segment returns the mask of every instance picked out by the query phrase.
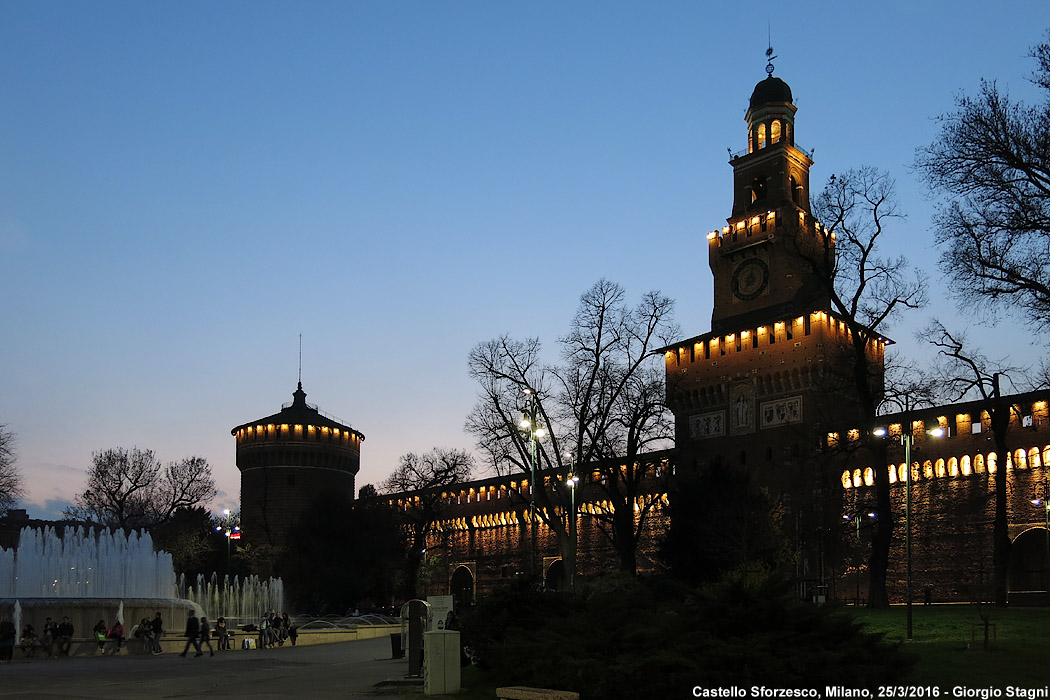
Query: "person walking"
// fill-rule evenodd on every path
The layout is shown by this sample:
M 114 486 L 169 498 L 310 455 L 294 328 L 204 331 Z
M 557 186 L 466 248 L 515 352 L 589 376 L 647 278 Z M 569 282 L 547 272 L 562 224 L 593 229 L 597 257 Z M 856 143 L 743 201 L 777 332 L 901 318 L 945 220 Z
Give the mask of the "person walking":
M 203 645 L 206 645 L 209 650 L 209 655 L 214 657 L 214 651 L 210 641 L 211 635 L 211 627 L 206 617 L 202 616 L 200 619 L 200 643 L 197 648 L 201 650 Z
M 187 621 L 185 635 L 188 639 L 180 656 L 185 658 L 192 643 L 196 651 L 195 657 L 199 657 L 203 655 L 200 644 L 200 635 L 201 629 L 200 620 L 192 609 L 187 612 Z

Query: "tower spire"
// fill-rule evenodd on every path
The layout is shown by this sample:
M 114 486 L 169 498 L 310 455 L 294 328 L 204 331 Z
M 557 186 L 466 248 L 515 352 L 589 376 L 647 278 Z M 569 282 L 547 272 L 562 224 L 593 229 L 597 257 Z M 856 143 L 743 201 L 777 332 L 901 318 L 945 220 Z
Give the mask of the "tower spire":
M 299 347 L 298 370 L 298 387 L 301 391 L 302 387 L 301 381 L 302 369 L 302 335 L 300 332 L 299 337 Z

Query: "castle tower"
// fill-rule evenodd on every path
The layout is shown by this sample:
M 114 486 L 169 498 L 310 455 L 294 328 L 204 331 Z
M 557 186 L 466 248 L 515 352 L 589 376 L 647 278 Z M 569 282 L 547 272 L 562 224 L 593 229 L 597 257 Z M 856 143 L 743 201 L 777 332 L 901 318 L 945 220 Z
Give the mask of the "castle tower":
M 818 489 L 819 476 L 803 463 L 838 422 L 853 426 L 860 424 L 847 380 L 834 375 L 845 371 L 851 334 L 831 310 L 825 272 L 834 262 L 834 238 L 811 216 L 809 172 L 813 159 L 796 144 L 795 113 L 790 86 L 773 74 L 769 64 L 766 78 L 755 85 L 746 114 L 748 148 L 732 157 L 735 199 L 725 227 L 707 234 L 709 264 L 715 281 L 711 331 L 665 348 L 668 403 L 676 417 L 676 441 L 684 463 L 737 465 L 757 474 L 775 492 Z M 870 356 L 881 367 L 885 341 L 880 339 L 871 345 Z
M 321 493 L 340 493 L 353 500 L 355 493 L 355 478 L 360 468 L 360 447 L 365 435 L 323 414 L 314 405 L 308 404 L 300 381 L 290 404 L 285 404 L 279 413 L 237 426 L 230 432 L 236 439 L 236 464 L 241 473 L 241 526 L 244 540 L 249 544 L 279 546 L 286 544 L 286 531 Z
M 814 308 L 827 308 L 828 301 L 814 278 L 813 261 L 823 256 L 823 238 L 815 235 L 809 200 L 809 169 L 813 162 L 809 155 L 795 144 L 795 111 L 790 87 L 782 80 L 773 76 L 769 66 L 770 75 L 755 86 L 746 115 L 748 148 L 733 156 L 730 162 L 734 170 L 734 201 L 731 215 L 720 232 L 709 234 L 709 264 L 715 279 L 712 331 L 720 331 L 748 325 L 770 316 L 788 316 Z

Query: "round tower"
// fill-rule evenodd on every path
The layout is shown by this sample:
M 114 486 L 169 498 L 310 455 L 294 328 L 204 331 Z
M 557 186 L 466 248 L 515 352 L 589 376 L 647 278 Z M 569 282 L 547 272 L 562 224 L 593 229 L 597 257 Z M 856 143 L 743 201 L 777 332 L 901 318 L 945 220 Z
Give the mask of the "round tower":
M 300 381 L 291 403 L 283 405 L 279 413 L 237 426 L 230 432 L 236 439 L 236 464 L 241 473 L 241 527 L 245 544 L 284 547 L 288 529 L 321 493 L 340 493 L 353 500 L 355 494 L 355 478 L 360 468 L 360 447 L 365 435 L 325 415 L 307 401 Z

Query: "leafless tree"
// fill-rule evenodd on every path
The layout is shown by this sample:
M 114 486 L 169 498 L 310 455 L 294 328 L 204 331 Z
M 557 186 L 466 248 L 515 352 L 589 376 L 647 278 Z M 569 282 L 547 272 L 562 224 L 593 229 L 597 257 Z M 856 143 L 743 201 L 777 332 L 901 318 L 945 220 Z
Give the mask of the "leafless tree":
M 420 564 L 434 523 L 442 517 L 444 504 L 440 489 L 470 480 L 475 466 L 473 455 L 463 449 L 435 448 L 424 454 L 409 453 L 401 456 L 398 467 L 382 485 L 384 492 L 410 493 L 412 497 L 404 514 L 404 526 L 410 537 L 410 545 L 407 553 L 406 594 L 415 598 Z
M 993 521 L 993 595 L 996 606 L 1002 607 L 1007 605 L 1007 579 L 1011 542 L 1008 530 L 1007 464 L 1009 459 L 1008 435 L 1012 415 L 1020 409 L 1002 396 L 1001 380 L 1010 381 L 1011 374 L 1024 375 L 1023 369 L 1006 365 L 1002 362 L 992 362 L 979 352 L 967 349 L 965 335 L 951 333 L 941 322 L 934 320 L 924 334 L 945 360 L 941 368 L 942 380 L 948 389 L 952 401 L 975 396 L 988 414 L 998 467 L 995 472 L 995 513 Z
M 151 450 L 116 448 L 93 453 L 86 489 L 75 497 L 71 508 L 64 512 L 67 517 L 88 519 L 110 526 L 124 528 L 148 528 L 168 521 L 178 509 L 207 505 L 215 495 L 216 491 L 210 467 L 204 458 L 192 457 L 162 465 Z
M 6 512 L 20 502 L 25 496 L 22 476 L 16 465 L 15 440 L 16 440 L 14 432 L 8 429 L 6 425 L 0 424 L 0 512 Z
M 506 336 L 477 345 L 470 354 L 469 369 L 481 387 L 481 395 L 466 424 L 498 473 L 531 473 L 534 425 L 524 431 L 518 426 L 524 413 L 543 425 L 546 435 L 535 444 L 537 477 L 533 494 L 537 516 L 557 534 L 570 584 L 575 570 L 576 518 L 568 516 L 571 495 L 567 480 L 574 470 L 579 472 L 582 497 L 609 503 L 611 508 L 592 514 L 598 526 L 616 548 L 623 571 L 636 571 L 636 550 L 647 519 L 660 496 L 648 487 L 658 465 L 649 453 L 670 446 L 674 427 L 664 403 L 664 376 L 656 351 L 677 337 L 678 329 L 671 320 L 673 301 L 655 291 L 646 293 L 636 305 L 629 305 L 622 287 L 603 278 L 582 295 L 568 334 L 561 339 L 561 364 L 542 365 L 538 339 L 518 341 Z
M 880 255 L 879 246 L 889 226 L 903 219 L 897 204 L 894 181 L 886 173 L 867 166 L 832 177 L 814 203 L 813 214 L 823 225 L 818 234 L 824 239 L 817 256 L 809 256 L 814 274 L 829 297 L 832 311 L 845 322 L 849 332 L 849 344 L 834 364 L 840 374 L 841 389 L 848 391 L 855 400 L 859 414 L 866 423 L 861 432 L 861 442 L 881 468 L 874 469 L 878 521 L 873 533 L 871 557 L 869 563 L 869 605 L 873 607 L 889 606 L 886 578 L 894 526 L 887 465 L 886 444 L 873 436 L 877 413 L 885 398 L 885 382 L 882 362 L 872 350 L 890 325 L 904 310 L 921 308 L 926 302 L 926 277 L 921 271 L 912 269 L 905 256 L 889 257 Z
M 943 270 L 957 282 L 953 288 L 959 300 L 976 310 L 991 312 L 1010 307 L 1035 328 L 1043 329 L 1050 318 L 1050 42 L 1037 45 L 1031 54 L 1039 64 L 1032 80 L 1044 90 L 1043 100 L 1033 105 L 1013 101 L 994 81 L 983 80 L 976 96 L 958 96 L 955 111 L 939 117 L 941 131 L 932 143 L 918 151 L 915 165 L 933 191 L 946 198 L 934 218 L 937 240 L 943 251 L 940 262 Z

